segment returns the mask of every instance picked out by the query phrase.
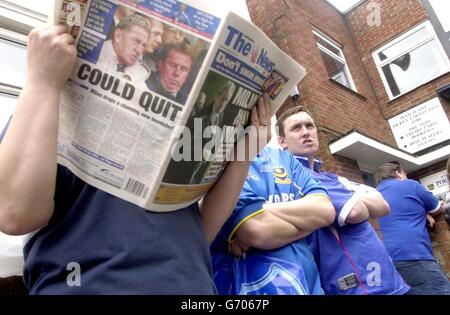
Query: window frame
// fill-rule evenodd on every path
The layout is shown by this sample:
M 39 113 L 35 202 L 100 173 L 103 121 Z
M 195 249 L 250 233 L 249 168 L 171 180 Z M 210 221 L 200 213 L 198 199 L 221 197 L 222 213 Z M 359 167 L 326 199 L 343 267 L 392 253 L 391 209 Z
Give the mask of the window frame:
M 372 56 L 390 101 L 398 98 L 408 93 L 450 71 L 450 62 L 448 57 L 430 21 L 426 20 L 400 35 L 392 39 L 382 46 L 372 52 Z M 402 92 L 398 95 L 394 96 L 383 72 L 382 68 L 396 59 L 409 53 L 434 40 L 438 48 L 438 53 L 442 56 L 445 61 L 444 69 L 439 74 L 424 82 L 419 83 L 414 87 Z M 423 29 L 427 29 L 429 35 L 420 41 L 410 45 L 399 53 L 382 61 L 379 59 L 379 53 L 394 46 L 415 33 Z
M 339 56 L 321 44 L 315 39 L 317 45 L 319 50 L 324 53 L 335 59 L 343 64 L 344 64 L 344 73 L 348 82 L 349 86 L 347 86 L 337 81 L 332 77 L 328 75 L 329 79 L 330 79 L 339 84 L 354 91 L 354 92 L 358 92 L 350 71 L 350 70 L 343 51 L 343 46 L 335 41 L 325 34 L 317 29 L 312 29 L 313 35 L 318 37 L 334 48 L 341 54 Z

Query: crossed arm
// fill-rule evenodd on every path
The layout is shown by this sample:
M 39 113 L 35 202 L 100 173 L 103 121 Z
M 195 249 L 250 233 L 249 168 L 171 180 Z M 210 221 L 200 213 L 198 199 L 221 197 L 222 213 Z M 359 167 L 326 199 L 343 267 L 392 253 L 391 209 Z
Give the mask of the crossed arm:
M 328 198 L 323 195 L 311 195 L 297 200 L 263 205 L 265 211 L 247 220 L 240 226 L 236 232 L 236 236 L 231 244 L 231 248 L 234 254 L 239 256 L 250 247 L 266 250 L 276 249 L 308 236 L 313 230 L 333 224 L 335 214 L 335 210 Z

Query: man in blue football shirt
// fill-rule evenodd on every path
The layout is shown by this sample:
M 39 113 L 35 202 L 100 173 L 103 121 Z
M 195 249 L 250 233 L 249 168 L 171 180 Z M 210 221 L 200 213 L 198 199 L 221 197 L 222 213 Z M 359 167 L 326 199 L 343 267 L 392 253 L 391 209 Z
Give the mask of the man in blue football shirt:
M 213 263 L 214 278 L 220 294 L 289 294 L 296 295 L 323 294 L 320 283 L 316 265 L 305 240 L 306 236 L 316 229 L 330 224 L 334 219 L 334 210 L 323 186 L 310 175 L 293 156 L 282 150 L 266 147 L 252 163 L 237 205 L 229 219 L 219 233 L 211 247 Z M 235 258 L 234 254 L 241 256 L 244 251 L 245 255 L 241 258 Z
M 326 294 L 405 294 L 409 289 L 397 272 L 386 250 L 371 224 L 366 220 L 370 217 L 377 218 L 389 213 L 389 207 L 378 192 L 374 189 L 363 185 L 356 184 L 334 174 L 319 171 L 320 162 L 314 158 L 319 149 L 319 143 L 316 125 L 310 114 L 305 107 L 297 106 L 286 111 L 280 116 L 277 122 L 279 137 L 279 144 L 295 156 L 310 171 L 311 175 L 325 186 L 336 211 L 336 219 L 332 225 L 315 231 L 308 239 L 318 267 L 323 288 Z
M 441 214 L 442 207 L 437 198 L 417 181 L 409 180 L 399 162 L 383 163 L 378 169 L 377 175 L 380 182 L 377 189 L 384 197 L 391 207 L 391 214 L 379 220 L 380 229 L 383 235 L 383 241 L 398 270 L 406 281 L 412 288 L 413 294 L 429 294 L 450 295 L 450 285 L 448 279 L 433 254 L 430 238 L 426 228 L 427 216 Z

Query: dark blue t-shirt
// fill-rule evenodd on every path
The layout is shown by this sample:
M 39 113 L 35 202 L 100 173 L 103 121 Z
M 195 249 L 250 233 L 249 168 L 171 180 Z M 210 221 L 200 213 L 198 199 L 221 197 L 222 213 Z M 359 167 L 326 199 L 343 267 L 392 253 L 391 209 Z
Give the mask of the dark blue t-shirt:
M 54 214 L 49 224 L 32 237 L 24 248 L 25 262 L 24 278 L 31 294 L 215 294 L 216 290 L 212 278 L 211 263 L 208 245 L 199 218 L 198 204 L 173 212 L 151 212 L 93 187 L 76 177 L 66 167 L 58 166 Z M 80 266 L 80 286 L 69 286 L 75 282 L 71 261 Z
M 413 260 L 435 260 L 432 250 L 431 242 L 426 227 L 426 214 L 438 210 L 440 205 L 438 200 L 418 182 L 413 180 L 406 180 L 388 179 L 381 182 L 377 189 L 383 196 L 390 206 L 391 210 L 390 214 L 382 218 L 378 219 L 380 229 L 383 235 L 383 241 L 390 255 L 394 261 Z
M 31 294 L 215 294 L 216 290 L 212 278 L 211 263 L 208 245 L 199 218 L 198 204 L 173 212 L 151 212 L 90 186 L 75 176 L 66 167 L 58 166 L 54 214 L 49 224 L 32 237 L 24 248 L 25 262 L 24 278 Z M 74 284 L 72 261 L 80 266 L 80 286 L 70 286 L 67 282 Z
M 200 221 L 197 203 L 183 209 L 171 212 L 151 212 L 100 190 L 84 182 L 65 167 L 58 165 L 56 184 L 54 213 L 48 225 L 38 231 L 27 243 L 24 248 L 25 263 L 24 280 L 31 294 L 216 294 L 217 290 L 212 279 L 211 259 L 208 244 Z M 0 135 L 1 142 L 9 125 L 9 121 Z
M 55 196 L 55 208 L 53 216 L 48 225 L 40 230 L 24 247 L 25 262 L 24 279 L 32 294 L 214 294 L 216 290 L 212 278 L 211 265 L 208 245 L 200 222 L 197 204 L 174 212 L 151 212 L 90 186 L 75 176 L 66 167 L 58 166 L 57 186 Z M 81 286 L 68 286 L 67 281 L 73 278 L 72 268 L 67 269 L 70 262 L 79 264 L 81 271 Z

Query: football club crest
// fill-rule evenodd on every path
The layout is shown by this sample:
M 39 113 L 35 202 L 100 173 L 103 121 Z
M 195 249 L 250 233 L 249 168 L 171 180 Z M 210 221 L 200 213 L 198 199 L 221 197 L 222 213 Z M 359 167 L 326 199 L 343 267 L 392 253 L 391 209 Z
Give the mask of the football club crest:
M 292 182 L 290 178 L 288 177 L 288 173 L 286 169 L 283 167 L 275 167 L 272 172 L 275 180 L 275 183 L 280 184 L 291 184 Z
M 297 278 L 297 277 L 278 263 L 272 263 L 269 268 L 268 272 L 259 279 L 250 283 L 242 283 L 240 288 L 239 295 L 251 295 L 263 292 L 266 294 L 278 294 L 301 295 L 307 295 L 308 293 L 304 286 Z

